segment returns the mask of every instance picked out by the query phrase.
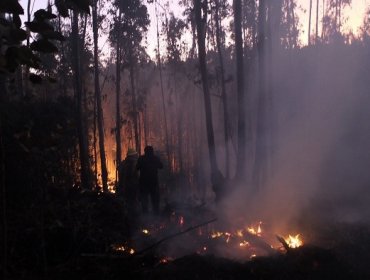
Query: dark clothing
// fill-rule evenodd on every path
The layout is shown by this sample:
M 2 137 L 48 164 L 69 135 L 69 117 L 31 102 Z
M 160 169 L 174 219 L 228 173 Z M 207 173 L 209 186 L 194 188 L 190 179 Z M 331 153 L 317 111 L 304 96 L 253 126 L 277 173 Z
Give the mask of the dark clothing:
M 155 213 L 159 213 L 159 200 L 160 202 L 158 179 L 158 169 L 162 169 L 163 165 L 159 158 L 153 154 L 146 154 L 139 157 L 137 164 L 137 168 L 140 172 L 139 182 L 140 186 L 140 191 L 142 207 L 144 213 L 148 213 L 148 198 L 150 195 L 153 210 Z
M 138 173 L 136 167 L 137 159 L 137 155 L 128 155 L 125 160 L 121 162 L 119 169 L 119 183 L 117 191 L 117 194 L 123 197 L 129 207 L 129 208 L 134 207 L 137 201 L 138 191 Z

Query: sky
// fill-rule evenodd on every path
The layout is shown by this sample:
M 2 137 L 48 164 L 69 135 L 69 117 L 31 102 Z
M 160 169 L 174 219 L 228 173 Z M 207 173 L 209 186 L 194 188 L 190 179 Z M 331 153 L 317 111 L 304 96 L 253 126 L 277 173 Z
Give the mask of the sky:
M 363 21 L 366 11 L 370 6 L 370 0 L 352 0 L 352 4 L 350 8 L 348 6 L 343 12 L 343 16 L 347 19 L 343 26 L 343 30 L 346 32 L 352 31 L 355 35 Z M 300 27 L 305 31 L 301 33 L 300 39 L 303 44 L 307 44 L 307 37 L 309 0 L 299 0 L 297 1 L 299 9 L 297 10 L 300 20 Z M 156 46 L 156 21 L 154 4 L 149 4 L 148 6 L 151 22 L 147 38 L 148 54 L 154 54 Z M 182 11 L 178 4 L 178 0 L 157 0 L 163 6 L 169 1 L 170 8 L 176 16 L 181 16 Z M 31 0 L 33 4 L 33 11 L 47 6 L 47 0 Z M 315 24 L 314 23 L 315 17 L 316 1 L 313 1 L 312 29 L 311 33 L 314 33 Z M 26 9 L 28 0 L 20 0 L 21 5 Z M 320 0 L 319 14 L 322 14 L 322 0 Z M 158 8 L 159 13 L 163 12 L 163 8 Z M 107 41 L 103 39 L 102 41 Z

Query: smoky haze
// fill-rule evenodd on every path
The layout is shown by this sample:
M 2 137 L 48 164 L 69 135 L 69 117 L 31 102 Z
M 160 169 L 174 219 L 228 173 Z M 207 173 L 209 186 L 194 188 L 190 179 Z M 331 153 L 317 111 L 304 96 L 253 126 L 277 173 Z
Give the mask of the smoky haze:
M 273 134 L 271 161 L 271 170 L 266 183 L 255 195 L 247 191 L 252 187 L 247 183 L 238 187 L 225 203 L 227 220 L 234 221 L 243 216 L 246 221 L 262 220 L 279 232 L 286 230 L 294 222 L 301 221 L 362 222 L 369 222 L 370 215 L 369 194 L 370 174 L 369 170 L 370 164 L 370 114 L 369 73 L 368 62 L 370 58 L 369 51 L 358 45 L 345 45 L 340 44 L 307 48 L 289 54 L 284 52 L 280 53 L 274 62 L 273 99 L 273 112 L 276 125 Z

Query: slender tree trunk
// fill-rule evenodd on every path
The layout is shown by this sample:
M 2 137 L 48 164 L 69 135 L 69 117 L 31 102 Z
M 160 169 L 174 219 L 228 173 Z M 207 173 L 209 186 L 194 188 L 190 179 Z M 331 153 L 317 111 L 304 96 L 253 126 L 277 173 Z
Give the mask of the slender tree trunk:
M 317 0 L 316 5 L 316 24 L 315 33 L 316 31 L 315 38 L 315 44 L 317 44 L 318 40 L 318 26 L 319 10 L 319 0 Z
M 206 120 L 207 137 L 209 156 L 211 172 L 211 180 L 213 187 L 213 189 L 216 195 L 216 200 L 218 201 L 222 198 L 224 179 L 218 167 L 217 163 L 215 145 L 214 132 L 212 118 L 212 114 L 211 101 L 207 75 L 206 58 L 205 39 L 206 23 L 207 3 L 200 0 L 194 0 L 194 6 L 197 29 L 198 55 L 203 89 L 204 97 L 204 101 Z M 202 16 L 202 8 L 203 10 L 203 19 Z
M 7 195 L 5 171 L 6 171 L 5 166 L 5 149 L 3 141 L 2 117 L 0 113 L 0 180 L 1 202 L 1 221 L 2 219 L 1 226 L 1 252 L 2 258 L 1 256 L 2 275 L 4 280 L 8 279 L 7 275 L 8 249 L 8 230 L 7 207 Z M 1 91 L 2 89 L 2 83 L 3 77 L 0 73 L 0 102 L 2 102 L 1 94 L 5 94 Z M 1 48 L 1 42 L 0 45 Z
M 116 182 L 117 184 L 117 180 L 118 176 L 117 177 L 118 168 L 121 162 L 122 151 L 121 144 L 121 110 L 120 106 L 121 78 L 121 52 L 120 45 L 121 27 L 120 29 L 121 23 L 121 10 L 119 7 L 119 14 L 117 22 L 118 26 L 117 32 L 116 53 L 116 136 Z
M 266 171 L 266 137 L 265 133 L 266 111 L 266 91 L 265 84 L 266 80 L 265 63 L 266 62 L 265 55 L 265 35 L 266 15 L 266 11 L 265 0 L 260 0 L 259 8 L 258 23 L 259 28 L 258 33 L 258 77 L 259 91 L 257 107 L 257 114 L 256 149 L 255 170 L 253 175 L 254 179 L 255 188 L 259 188 L 263 183 Z
M 227 98 L 226 93 L 225 76 L 224 63 L 222 51 L 223 49 L 223 45 L 221 41 L 221 28 L 219 14 L 219 0 L 215 0 L 216 8 L 215 14 L 216 32 L 216 40 L 219 62 L 220 66 L 221 84 L 221 93 L 223 104 L 223 110 L 224 130 L 225 152 L 226 157 L 225 160 L 225 175 L 226 179 L 230 179 L 230 153 L 229 144 L 230 138 L 229 129 L 228 106 Z
M 75 10 L 73 13 L 72 31 L 73 37 L 73 66 L 74 74 L 75 92 L 77 104 L 76 116 L 77 120 L 77 130 L 79 142 L 79 147 L 81 170 L 81 187 L 91 189 L 91 174 L 89 165 L 88 144 L 84 131 L 83 113 L 82 90 L 81 78 L 80 67 L 80 62 L 78 24 L 78 14 Z
M 312 44 L 311 43 L 311 25 L 312 9 L 312 0 L 310 0 L 309 9 L 309 16 L 308 31 L 308 45 Z
M 236 68 L 237 80 L 237 91 L 238 113 L 238 143 L 237 166 L 236 176 L 238 179 L 242 179 L 246 166 L 246 124 L 245 103 L 244 80 L 244 63 L 243 46 L 241 25 L 242 13 L 241 15 L 242 9 L 241 0 L 234 0 L 234 15 L 235 37 L 236 58 L 237 70 Z
M 94 74 L 95 94 L 97 105 L 97 119 L 99 139 L 99 145 L 101 165 L 103 191 L 106 192 L 108 191 L 108 174 L 107 170 L 105 149 L 104 138 L 104 119 L 102 107 L 102 100 L 101 96 L 99 76 L 100 72 L 99 70 L 98 51 L 98 33 L 97 4 L 97 0 L 94 0 L 94 5 L 92 10 L 93 16 L 93 26 L 94 48 Z
M 140 142 L 139 137 L 138 120 L 138 116 L 136 98 L 135 84 L 134 71 L 134 66 L 133 51 L 133 47 L 131 44 L 129 52 L 130 59 L 129 57 L 130 62 L 129 63 L 130 73 L 131 93 L 131 101 L 133 113 L 134 133 L 136 151 L 140 154 L 141 152 Z
M 164 118 L 165 132 L 166 150 L 168 163 L 171 170 L 170 157 L 170 153 L 169 138 L 168 133 L 167 116 L 165 103 L 164 90 L 163 82 L 162 69 L 161 57 L 160 50 L 160 40 L 158 15 L 157 6 L 157 2 L 156 0 L 155 5 L 156 22 L 157 42 L 157 61 L 159 70 L 160 80 L 161 94 L 162 100 L 163 116 Z

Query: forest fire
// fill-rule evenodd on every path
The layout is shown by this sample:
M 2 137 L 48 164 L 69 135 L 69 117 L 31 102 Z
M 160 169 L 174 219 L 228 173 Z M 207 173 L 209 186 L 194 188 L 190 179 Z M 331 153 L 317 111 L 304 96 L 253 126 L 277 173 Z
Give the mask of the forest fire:
M 290 235 L 286 238 L 285 239 L 286 242 L 290 248 L 297 248 L 302 246 L 303 244 L 303 242 L 301 238 L 300 234 L 298 234 L 293 236 L 291 235 Z

